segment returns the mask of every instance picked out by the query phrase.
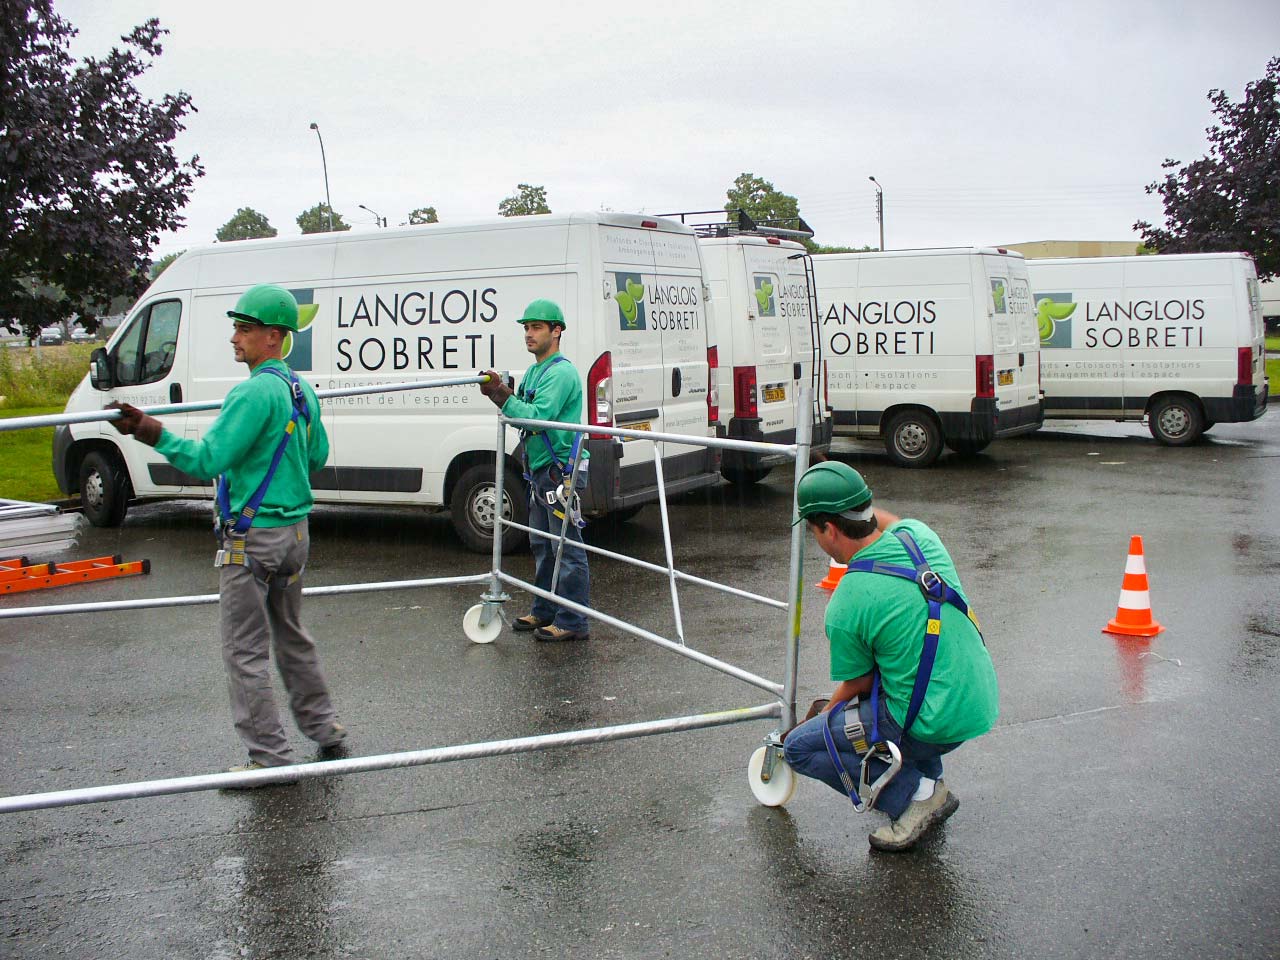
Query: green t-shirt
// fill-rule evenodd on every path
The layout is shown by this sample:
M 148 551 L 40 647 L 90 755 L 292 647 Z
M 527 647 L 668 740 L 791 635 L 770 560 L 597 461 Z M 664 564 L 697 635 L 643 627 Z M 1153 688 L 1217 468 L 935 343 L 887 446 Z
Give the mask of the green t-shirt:
M 289 386 L 278 377 L 264 372 L 270 366 L 287 372 L 288 368 L 281 360 L 266 360 L 253 369 L 249 379 L 237 384 L 228 394 L 219 415 L 201 440 L 187 439 L 163 430 L 155 449 L 179 469 L 199 479 L 208 480 L 225 473 L 229 482 L 232 516 L 237 516 L 257 489 L 267 471 L 293 410 Z M 300 420 L 253 520 L 253 526 L 268 527 L 288 526 L 307 517 L 314 503 L 308 475 L 322 467 L 329 456 L 329 443 L 313 388 L 301 380 L 311 416 L 309 427 Z
M 842 578 L 827 607 L 825 621 L 830 647 L 831 679 L 837 682 L 860 677 L 878 668 L 889 713 L 901 724 L 905 719 L 920 659 L 928 614 L 928 604 L 915 582 L 890 575 L 851 571 Z M 943 604 L 938 652 L 921 709 L 909 733 L 914 738 L 929 743 L 951 743 L 969 740 L 992 729 L 998 714 L 998 688 L 993 664 L 976 626 L 954 606 Z M 877 540 L 854 555 L 857 561 L 871 560 L 909 568 L 914 565 L 893 530 L 904 529 L 914 537 L 932 568 L 968 602 L 952 559 L 936 534 L 920 521 L 902 520 L 888 528 Z
M 572 363 L 566 359 L 556 360 L 562 355 L 555 353 L 528 369 L 521 381 L 517 394 L 508 398 L 501 410 L 507 417 L 578 423 L 582 423 L 583 401 L 583 388 L 577 372 Z M 551 455 L 540 436 L 533 434 L 526 439 L 525 445 L 531 471 L 536 471 L 551 463 Z M 556 458 L 562 463 L 568 462 L 576 434 L 569 431 L 549 430 L 547 434 L 555 451 Z M 527 395 L 532 388 L 533 402 L 527 402 L 518 398 L 522 395 Z M 586 455 L 585 437 L 581 446 L 582 454 Z

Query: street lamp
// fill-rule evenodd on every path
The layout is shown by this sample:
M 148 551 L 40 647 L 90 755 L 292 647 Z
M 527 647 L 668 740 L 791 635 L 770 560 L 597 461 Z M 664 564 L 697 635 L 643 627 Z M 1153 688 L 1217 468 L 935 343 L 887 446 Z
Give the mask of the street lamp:
M 884 231 L 883 189 L 874 176 L 869 176 L 869 180 L 875 184 L 877 191 L 877 220 L 879 225 L 880 243 L 879 241 L 880 250 L 883 252 L 885 248 Z
M 333 214 L 329 191 L 329 186 L 327 174 L 327 165 L 322 137 L 318 125 L 314 122 L 310 122 L 310 128 L 316 132 L 320 145 L 322 156 L 322 165 L 324 172 L 324 177 L 326 193 L 326 204 L 328 211 L 328 222 L 329 232 L 333 232 Z
M 385 217 L 381 217 L 376 211 L 374 211 L 363 204 L 357 204 L 358 208 L 363 209 L 375 216 L 375 225 L 383 228 L 387 228 L 387 221 Z

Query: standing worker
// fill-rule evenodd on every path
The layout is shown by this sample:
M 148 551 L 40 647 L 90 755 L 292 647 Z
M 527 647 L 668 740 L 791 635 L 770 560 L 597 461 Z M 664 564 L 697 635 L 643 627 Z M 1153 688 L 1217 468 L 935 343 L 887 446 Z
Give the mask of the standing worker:
M 805 471 L 796 490 L 799 516 L 825 554 L 848 567 L 826 609 L 825 627 L 830 649 L 830 677 L 838 683 L 825 710 L 791 730 L 785 738 L 785 759 L 793 769 L 847 794 L 861 810 L 863 802 L 887 813 L 891 820 L 868 835 L 872 848 L 889 851 L 907 850 L 956 811 L 960 801 L 942 780 L 942 755 L 993 728 L 999 708 L 995 670 L 949 554 L 934 531 L 917 520 L 904 520 L 872 506 L 872 493 L 858 471 L 840 462 L 823 462 Z M 862 772 L 870 789 L 861 794 L 855 786 Z M 895 754 L 900 754 L 901 766 L 894 775 Z
M 582 434 L 561 430 L 533 431 L 523 431 L 525 471 L 530 487 L 530 527 L 559 539 L 567 515 L 567 536 L 561 559 L 556 594 L 584 607 L 589 606 L 589 570 L 577 513 L 577 493 L 587 485 L 587 453 L 582 447 Z M 490 378 L 479 388 L 507 417 L 575 423 L 582 423 L 583 392 L 580 378 L 572 363 L 558 351 L 566 325 L 561 307 L 549 299 L 536 299 L 526 307 L 519 322 L 523 325 L 526 348 L 536 358 L 514 393 L 493 370 L 482 372 Z M 533 631 L 536 640 L 589 640 L 588 619 L 581 613 L 536 596 L 531 613 L 513 621 L 516 631 Z M 530 542 L 535 561 L 535 584 L 544 591 L 552 591 L 557 542 L 531 534 Z M 578 461 L 575 489 L 568 487 Z
M 164 429 L 160 421 L 127 404 L 113 405 L 124 413 L 112 425 L 155 449 L 179 469 L 199 479 L 218 478 L 215 530 L 220 546 L 213 564 L 220 569 L 220 612 L 222 645 L 235 728 L 248 750 L 249 763 L 231 768 L 232 773 L 290 764 L 295 758 L 276 710 L 268 668 L 270 642 L 298 729 L 321 746 L 321 755 L 336 753 L 346 734 L 335 714 L 313 639 L 301 624 L 302 575 L 309 553 L 308 516 L 314 503 L 308 474 L 324 466 L 330 448 L 315 392 L 282 361 L 284 337 L 297 330 L 298 308 L 292 293 L 276 285 L 257 285 L 246 291 L 227 315 L 235 322 L 232 343 L 236 360 L 249 366 L 251 376 L 231 389 L 218 416 L 202 440 L 184 439 Z

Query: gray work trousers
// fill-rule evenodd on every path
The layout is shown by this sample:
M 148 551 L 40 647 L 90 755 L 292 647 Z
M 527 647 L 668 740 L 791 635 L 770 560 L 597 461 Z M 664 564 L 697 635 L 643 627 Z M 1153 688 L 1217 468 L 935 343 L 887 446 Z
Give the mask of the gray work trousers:
M 251 527 L 246 535 L 244 552 L 252 563 L 225 562 L 220 571 L 220 613 L 223 653 L 235 729 L 248 749 L 250 759 L 266 766 L 293 763 L 293 753 L 277 712 L 268 668 L 270 646 L 274 646 L 276 665 L 287 691 L 293 717 L 302 733 L 323 746 L 335 741 L 335 715 L 314 642 L 300 622 L 302 591 L 301 575 L 309 553 L 308 521 L 282 527 Z M 233 543 L 224 539 L 224 548 L 230 550 Z

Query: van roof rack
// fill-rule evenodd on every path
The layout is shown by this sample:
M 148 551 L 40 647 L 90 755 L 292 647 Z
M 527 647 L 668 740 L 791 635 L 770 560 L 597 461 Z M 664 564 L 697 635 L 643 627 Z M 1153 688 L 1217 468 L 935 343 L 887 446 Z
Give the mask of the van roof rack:
M 729 211 L 719 209 L 715 210 L 681 212 L 660 215 L 693 227 L 698 236 L 706 238 L 721 238 L 739 235 L 771 236 L 794 239 L 810 239 L 815 234 L 813 230 L 801 217 L 760 220 L 755 220 L 743 210 Z M 722 217 L 718 220 L 690 223 L 688 217 Z

